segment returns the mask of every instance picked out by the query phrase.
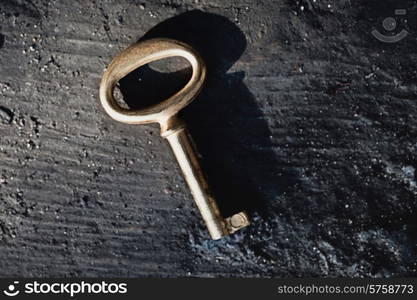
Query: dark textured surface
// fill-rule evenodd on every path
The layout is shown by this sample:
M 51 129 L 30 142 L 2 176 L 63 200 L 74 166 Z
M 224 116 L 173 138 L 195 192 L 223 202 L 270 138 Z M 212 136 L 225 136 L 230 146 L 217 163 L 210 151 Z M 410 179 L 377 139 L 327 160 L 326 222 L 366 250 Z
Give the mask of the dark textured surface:
M 417 275 L 417 140 L 416 7 L 413 1 L 356 1 L 352 0 L 258 1 L 35 1 L 1 0 L 0 8 L 0 276 L 240 276 L 247 277 L 280 276 L 357 276 L 376 277 Z M 117 52 L 145 36 L 173 36 L 193 44 L 207 60 L 210 72 L 205 91 L 183 113 L 203 157 L 203 163 L 220 205 L 226 213 L 245 207 L 254 215 L 252 227 L 219 241 L 211 241 L 173 159 L 156 126 L 129 126 L 113 122 L 103 112 L 98 103 L 98 87 L 103 70 Z M 176 89 L 186 78 L 187 72 L 163 73 L 164 63 L 137 72 L 120 82 L 120 89 L 128 106 L 142 106 L 139 95 L 151 102 Z M 396 8 L 407 8 L 407 21 L 398 24 L 411 33 L 405 40 L 393 45 L 379 42 L 369 34 Z

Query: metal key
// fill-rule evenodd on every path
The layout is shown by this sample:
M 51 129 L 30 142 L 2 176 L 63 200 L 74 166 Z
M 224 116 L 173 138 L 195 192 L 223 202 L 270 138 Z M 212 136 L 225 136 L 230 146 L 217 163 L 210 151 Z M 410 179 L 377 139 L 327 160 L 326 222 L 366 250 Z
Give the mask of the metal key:
M 244 211 L 227 218 L 222 217 L 199 164 L 196 153 L 184 123 L 178 119 L 177 113 L 194 99 L 201 90 L 206 76 L 206 67 L 201 57 L 192 47 L 179 41 L 168 39 L 152 39 L 139 42 L 121 52 L 113 60 L 104 73 L 100 87 L 100 98 L 102 106 L 109 116 L 120 122 L 131 124 L 159 123 L 161 128 L 161 136 L 167 140 L 176 158 L 200 212 L 206 224 L 212 239 L 218 239 L 234 232 L 250 224 L 248 216 Z M 132 71 L 148 63 L 166 58 L 176 56 L 183 57 L 189 62 L 192 68 L 191 80 L 179 91 L 169 98 L 157 104 L 142 110 L 129 110 L 119 106 L 113 95 L 114 88 L 118 81 Z

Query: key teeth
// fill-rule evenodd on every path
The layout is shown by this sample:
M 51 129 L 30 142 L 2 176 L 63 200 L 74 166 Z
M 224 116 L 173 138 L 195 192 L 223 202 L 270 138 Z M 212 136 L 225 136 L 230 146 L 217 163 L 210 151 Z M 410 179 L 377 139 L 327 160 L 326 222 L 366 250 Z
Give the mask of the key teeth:
M 230 234 L 231 234 L 249 225 L 250 225 L 249 217 L 247 213 L 245 212 L 242 212 L 235 214 L 232 216 L 225 219 L 226 226 L 229 233 Z

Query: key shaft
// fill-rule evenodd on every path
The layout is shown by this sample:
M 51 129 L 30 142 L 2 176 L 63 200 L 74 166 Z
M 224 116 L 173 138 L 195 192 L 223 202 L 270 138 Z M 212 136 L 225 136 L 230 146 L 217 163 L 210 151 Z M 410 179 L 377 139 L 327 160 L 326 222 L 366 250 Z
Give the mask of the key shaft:
M 184 177 L 190 189 L 196 204 L 205 222 L 210 235 L 214 239 L 219 239 L 248 225 L 249 223 L 247 215 L 243 212 L 236 214 L 229 218 L 225 219 L 221 216 L 218 206 L 209 188 L 204 174 L 201 169 L 194 145 L 184 123 L 175 118 L 174 124 L 171 122 L 172 129 L 166 131 L 161 134 L 168 142 L 180 167 Z

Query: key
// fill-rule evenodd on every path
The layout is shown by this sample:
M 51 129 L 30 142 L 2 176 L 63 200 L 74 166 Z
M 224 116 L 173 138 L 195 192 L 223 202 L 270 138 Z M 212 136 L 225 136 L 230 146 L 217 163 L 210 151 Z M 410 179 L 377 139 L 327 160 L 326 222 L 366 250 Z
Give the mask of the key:
M 109 116 L 117 121 L 129 124 L 138 124 L 159 123 L 161 128 L 161 136 L 167 140 L 182 171 L 184 178 L 187 183 L 212 239 L 219 239 L 251 224 L 248 215 L 244 212 L 237 213 L 227 218 L 223 218 L 200 166 L 192 141 L 184 123 L 177 117 L 177 113 L 194 99 L 201 91 L 206 75 L 206 66 L 200 55 L 190 46 L 176 40 L 159 38 L 139 42 L 119 53 L 110 64 L 103 75 L 100 87 L 100 100 L 104 109 Z M 119 106 L 113 95 L 115 85 L 122 78 L 134 70 L 148 63 L 166 58 L 176 56 L 183 57 L 189 62 L 192 68 L 192 74 L 188 83 L 179 91 L 169 98 L 157 104 L 141 110 L 129 110 Z

